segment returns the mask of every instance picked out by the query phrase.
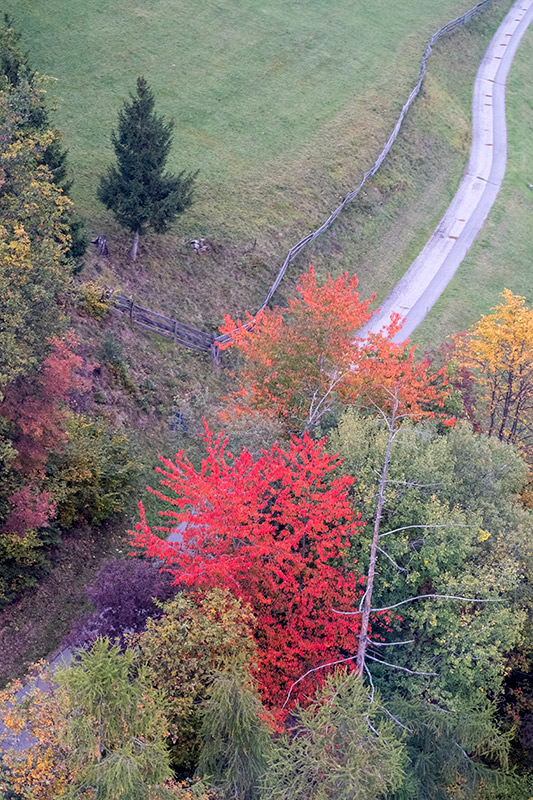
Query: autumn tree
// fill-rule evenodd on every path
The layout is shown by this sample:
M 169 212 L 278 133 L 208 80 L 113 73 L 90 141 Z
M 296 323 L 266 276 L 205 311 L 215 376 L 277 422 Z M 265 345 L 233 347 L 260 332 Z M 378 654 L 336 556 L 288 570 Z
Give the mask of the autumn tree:
M 72 207 L 70 201 L 53 182 L 51 172 L 38 158 L 51 142 L 53 136 L 48 132 L 26 130 L 24 126 L 32 104 L 40 100 L 40 84 L 22 81 L 16 88 L 8 87 L 0 91 L 0 175 L 2 179 L 0 190 L 0 293 L 3 299 L 0 315 L 0 392 L 17 377 L 27 375 L 41 364 L 48 351 L 50 337 L 60 334 L 64 319 L 57 298 L 66 291 L 72 273 L 68 257 L 71 239 L 66 217 Z
M 198 783 L 198 793 L 192 793 L 174 781 L 165 742 L 166 721 L 162 712 L 160 696 L 149 683 L 144 669 L 134 665 L 134 652 L 121 653 L 102 638 L 96 642 L 90 651 L 79 654 L 72 665 L 58 669 L 54 673 L 35 671 L 32 682 L 26 686 L 23 699 L 15 695 L 22 682 L 16 682 L 0 695 L 0 712 L 7 730 L 7 734 L 0 734 L 4 751 L 0 760 L 6 774 L 5 786 L 20 800 L 172 800 L 208 800 Z M 9 749 L 10 738 L 22 734 L 26 739 Z
M 100 637 L 106 637 L 113 641 L 120 640 L 123 644 L 125 637 L 143 630 L 148 618 L 156 618 L 162 615 L 162 608 L 156 603 L 168 600 L 175 595 L 177 587 L 171 585 L 171 576 L 167 573 L 162 573 L 158 564 L 145 560 L 130 558 L 115 558 L 111 557 L 103 561 L 92 583 L 85 587 L 87 598 L 94 610 L 76 621 L 67 638 L 67 646 L 87 647 Z
M 39 137 L 46 133 L 46 145 L 38 148 L 35 154 L 38 162 L 46 167 L 54 184 L 67 196 L 73 184 L 68 175 L 67 152 L 64 148 L 60 131 L 51 127 L 45 88 L 47 81 L 33 71 L 20 47 L 21 33 L 15 29 L 9 16 L 5 13 L 3 22 L 0 26 L 0 85 L 7 90 L 16 92 L 20 89 L 35 87 L 39 90 L 37 95 L 28 94 L 30 101 L 25 104 L 21 121 L 22 135 L 30 133 Z M 84 230 L 84 221 L 74 214 L 70 206 L 65 206 L 64 222 L 68 227 L 71 239 L 68 254 L 72 259 L 78 259 L 85 253 L 87 242 Z
M 242 361 L 238 390 L 229 401 L 229 407 L 223 418 L 254 412 L 280 421 L 287 432 L 297 433 L 315 427 L 323 416 L 337 406 L 355 403 L 391 408 L 394 383 L 402 377 L 404 387 L 402 403 L 406 407 L 410 404 L 408 385 L 416 406 L 423 391 L 425 407 L 435 410 L 442 408 L 442 393 L 439 389 L 445 381 L 443 372 L 429 376 L 427 362 L 416 362 L 415 351 L 408 343 L 396 344 L 391 340 L 401 327 L 399 317 L 395 317 L 388 329 L 361 339 L 357 339 L 357 331 L 372 316 L 369 307 L 374 297 L 361 302 L 357 289 L 357 276 L 348 277 L 347 273 L 334 279 L 329 275 L 324 285 L 319 286 L 312 266 L 307 274 L 301 275 L 296 297 L 290 298 L 286 308 L 266 309 L 254 318 L 249 315 L 245 324 L 227 317 L 221 331 L 223 338 L 221 349 L 236 347 Z
M 65 423 L 67 418 L 69 394 L 84 384 L 79 374 L 83 359 L 74 352 L 78 342 L 73 333 L 69 332 L 63 338 L 53 337 L 49 344 L 51 351 L 44 360 L 39 370 L 27 378 L 21 378 L 10 385 L 0 406 L 0 416 L 11 422 L 14 427 L 12 440 L 18 452 L 17 468 L 26 475 L 43 474 L 50 450 L 60 448 L 66 441 Z
M 240 675 L 247 676 L 256 659 L 256 648 L 252 638 L 254 618 L 249 608 L 226 589 L 214 588 L 198 595 L 181 593 L 163 607 L 161 617 L 147 620 L 146 630 L 132 641 L 138 649 L 138 660 L 147 669 L 152 685 L 165 696 L 169 736 L 173 765 L 180 769 L 192 769 L 196 765 L 200 748 L 200 732 L 210 693 L 210 688 L 216 676 L 232 668 Z
M 54 337 L 49 343 L 50 351 L 39 368 L 32 374 L 15 379 L 6 389 L 0 411 L 0 606 L 21 591 L 34 585 L 47 562 L 42 546 L 47 542 L 58 544 L 62 531 L 83 520 L 96 526 L 112 515 L 123 510 L 127 493 L 138 468 L 132 457 L 127 439 L 122 435 L 112 433 L 105 421 L 96 422 L 72 412 L 73 396 L 82 396 L 88 385 L 83 377 L 82 358 L 76 353 L 77 339 L 68 331 L 62 338 Z
M 533 309 L 528 308 L 524 298 L 505 290 L 502 295 L 503 302 L 494 308 L 463 335 L 456 337 L 456 356 L 462 365 L 473 372 L 475 380 L 475 417 L 489 437 L 493 437 L 529 448 L 533 439 Z
M 172 122 L 166 123 L 154 111 L 154 95 L 143 76 L 137 79 L 136 94 L 131 96 L 131 103 L 125 103 L 119 114 L 117 131 L 112 133 L 112 142 L 117 161 L 101 179 L 97 195 L 105 206 L 112 211 L 118 222 L 129 229 L 134 235 L 132 259 L 136 261 L 139 237 L 148 227 L 159 233 L 164 232 L 179 214 L 192 204 L 194 182 L 197 174 L 182 171 L 176 177 L 165 172 L 165 167 L 172 143 Z
M 183 585 L 201 589 L 217 586 L 226 587 L 249 604 L 256 618 L 255 635 L 259 653 L 258 678 L 262 694 L 269 705 L 281 704 L 293 679 L 310 669 L 310 674 L 295 693 L 295 698 L 304 696 L 315 684 L 314 667 L 325 660 L 333 661 L 356 653 L 358 626 L 332 612 L 332 607 L 350 610 L 360 597 L 364 580 L 353 561 L 340 562 L 364 523 L 352 509 L 348 496 L 349 478 L 334 476 L 339 463 L 326 452 L 322 443 L 312 441 L 307 435 L 301 440 L 293 440 L 286 449 L 275 446 L 255 461 L 245 449 L 237 458 L 227 451 L 224 436 L 205 431 L 206 456 L 198 470 L 179 452 L 175 461 L 162 459 L 162 490 L 153 492 L 168 504 L 162 515 L 169 525 L 155 530 L 167 531 L 185 522 L 180 541 L 168 543 L 151 531 L 141 506 L 142 519 L 134 535 L 134 543 L 152 557 L 161 559 Z
M 68 769 L 65 761 L 68 751 L 64 738 L 66 728 L 60 700 L 54 691 L 51 678 L 42 662 L 33 667 L 25 679 L 25 691 L 22 699 L 19 695 L 24 683 L 20 680 L 16 680 L 0 693 L 0 717 L 4 726 L 0 736 L 2 754 L 0 758 L 0 789 L 13 792 L 16 800 L 53 800 L 64 795 L 69 781 Z M 18 737 L 22 738 L 22 746 L 12 747 L 20 742 Z M 1 781 L 5 774 L 5 784 Z

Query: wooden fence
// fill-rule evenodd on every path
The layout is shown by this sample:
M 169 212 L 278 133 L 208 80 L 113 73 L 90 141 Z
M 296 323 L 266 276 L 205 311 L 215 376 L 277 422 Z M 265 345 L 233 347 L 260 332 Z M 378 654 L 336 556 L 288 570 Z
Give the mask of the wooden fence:
M 140 306 L 130 299 L 117 295 L 112 295 L 112 305 L 116 311 L 126 314 L 130 321 L 150 331 L 171 339 L 177 344 L 199 352 L 210 353 L 216 364 L 220 363 L 219 349 L 215 342 L 215 334 L 208 334 L 178 321 Z
M 274 282 L 271 286 L 263 303 L 256 313 L 256 315 L 267 307 L 280 284 L 288 267 L 305 247 L 316 239 L 330 227 L 346 205 L 352 202 L 357 196 L 369 178 L 373 176 L 381 166 L 397 137 L 404 119 L 410 107 L 420 90 L 426 73 L 427 63 L 435 43 L 442 37 L 467 22 L 484 7 L 493 0 L 483 0 L 464 14 L 448 23 L 431 36 L 422 59 L 418 80 L 403 107 L 397 122 L 386 144 L 372 167 L 363 176 L 360 183 L 356 189 L 346 195 L 342 201 L 321 226 L 304 237 L 289 250 Z M 216 337 L 217 344 L 228 343 L 232 338 L 231 333 Z M 248 327 L 253 324 L 253 320 L 244 326 Z

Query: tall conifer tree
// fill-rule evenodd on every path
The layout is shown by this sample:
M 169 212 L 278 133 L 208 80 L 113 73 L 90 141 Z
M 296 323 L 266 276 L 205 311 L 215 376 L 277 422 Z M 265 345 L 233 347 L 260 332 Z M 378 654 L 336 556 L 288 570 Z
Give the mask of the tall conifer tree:
M 131 95 L 131 103 L 126 102 L 119 113 L 118 130 L 112 132 L 112 141 L 117 159 L 117 166 L 111 166 L 101 179 L 97 196 L 113 213 L 118 222 L 131 230 L 134 235 L 132 258 L 136 260 L 139 236 L 150 228 L 159 233 L 165 231 L 178 214 L 182 213 L 192 202 L 193 185 L 197 174 L 181 172 L 176 176 L 165 173 L 165 166 L 172 143 L 173 122 L 166 123 L 154 111 L 154 96 L 144 77 L 138 77 L 136 95 Z

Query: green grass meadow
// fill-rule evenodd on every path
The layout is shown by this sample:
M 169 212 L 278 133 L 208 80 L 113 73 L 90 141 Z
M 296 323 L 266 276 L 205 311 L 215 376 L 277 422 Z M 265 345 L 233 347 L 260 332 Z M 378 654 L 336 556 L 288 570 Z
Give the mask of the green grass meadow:
M 5 6 L 25 35 L 25 42 L 38 69 L 57 78 L 56 93 L 61 99 L 58 120 L 65 134 L 77 176 L 77 198 L 83 213 L 98 213 L 95 197 L 98 176 L 112 157 L 109 135 L 122 99 L 132 90 L 137 76 L 143 73 L 156 92 L 159 110 L 176 121 L 176 144 L 170 160 L 170 168 L 200 168 L 202 194 L 194 215 L 208 219 L 213 215 L 220 225 L 241 228 L 240 219 L 231 222 L 231 211 L 247 212 L 242 192 L 264 198 L 274 210 L 284 196 L 284 182 L 303 190 L 308 167 L 349 170 L 341 156 L 352 148 L 353 176 L 366 164 L 382 138 L 374 139 L 392 121 L 415 77 L 424 43 L 435 29 L 470 6 L 470 0 L 409 0 L 358 0 L 318 0 L 288 3 L 283 0 L 145 0 L 140 4 L 127 0 L 52 0 L 38 4 L 31 0 L 6 1 Z

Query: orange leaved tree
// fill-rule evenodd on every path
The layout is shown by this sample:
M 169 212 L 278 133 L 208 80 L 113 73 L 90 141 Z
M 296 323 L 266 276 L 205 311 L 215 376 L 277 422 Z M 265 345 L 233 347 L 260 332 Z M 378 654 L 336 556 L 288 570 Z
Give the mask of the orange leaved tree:
M 445 382 L 443 371 L 429 375 L 427 362 L 415 362 L 414 349 L 406 342 L 398 344 L 391 340 L 401 327 L 400 317 L 395 316 L 388 328 L 377 334 L 357 339 L 357 330 L 371 318 L 369 307 L 374 297 L 361 301 L 357 292 L 358 278 L 345 274 L 335 279 L 328 277 L 324 285 L 318 286 L 314 270 L 311 266 L 309 272 L 301 276 L 297 290 L 298 296 L 289 300 L 287 308 L 266 309 L 254 319 L 249 314 L 246 325 L 227 317 L 220 331 L 232 337 L 222 348 L 235 346 L 243 360 L 238 389 L 229 400 L 232 414 L 254 412 L 277 420 L 291 434 L 312 428 L 335 402 L 373 406 L 389 412 L 393 407 L 396 387 L 401 382 L 398 413 L 439 412 L 442 408 L 442 392 Z

